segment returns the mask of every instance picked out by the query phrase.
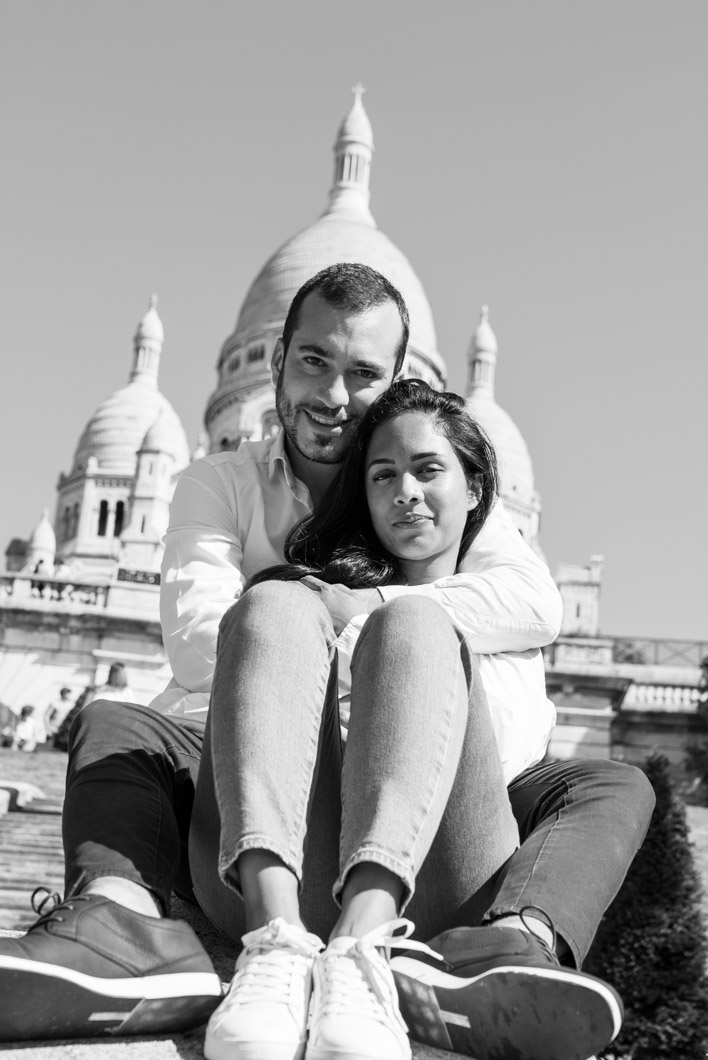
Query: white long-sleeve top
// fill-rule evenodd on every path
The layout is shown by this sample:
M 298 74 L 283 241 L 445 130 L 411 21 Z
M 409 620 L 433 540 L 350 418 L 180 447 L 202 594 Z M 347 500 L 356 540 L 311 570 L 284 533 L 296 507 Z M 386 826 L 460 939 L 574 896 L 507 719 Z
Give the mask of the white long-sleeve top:
M 260 442 L 243 442 L 237 451 L 215 454 L 195 462 L 181 475 L 172 502 L 162 565 L 160 609 L 164 643 L 174 676 L 167 687 L 150 705 L 164 713 L 206 716 L 214 670 L 219 622 L 227 609 L 239 597 L 248 578 L 261 569 L 283 561 L 285 538 L 294 524 L 312 511 L 309 490 L 294 475 L 285 454 L 282 433 Z M 552 642 L 559 632 L 562 609 L 560 596 L 545 564 L 533 553 L 511 522 L 501 503 L 497 503 L 454 577 L 429 586 L 388 586 L 380 590 L 385 598 L 407 591 L 432 595 L 464 630 L 475 653 L 524 652 Z

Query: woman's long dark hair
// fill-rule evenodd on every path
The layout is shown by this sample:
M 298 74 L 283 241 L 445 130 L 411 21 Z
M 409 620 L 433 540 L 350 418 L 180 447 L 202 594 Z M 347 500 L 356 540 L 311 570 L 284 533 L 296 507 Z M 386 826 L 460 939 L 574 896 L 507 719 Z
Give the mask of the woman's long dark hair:
M 486 520 L 498 491 L 498 474 L 495 452 L 484 432 L 468 413 L 463 399 L 456 394 L 436 391 L 420 380 L 404 380 L 394 384 L 373 403 L 364 415 L 339 472 L 312 513 L 289 532 L 284 549 L 288 564 L 267 568 L 250 579 L 246 588 L 265 580 L 296 580 L 310 574 L 332 584 L 340 583 L 352 588 L 366 588 L 405 582 L 401 561 L 382 546 L 372 526 L 365 490 L 365 459 L 374 429 L 406 413 L 419 412 L 429 415 L 440 434 L 447 438 L 461 465 L 468 485 L 479 499 L 477 505 L 468 512 L 457 561 L 463 556 Z

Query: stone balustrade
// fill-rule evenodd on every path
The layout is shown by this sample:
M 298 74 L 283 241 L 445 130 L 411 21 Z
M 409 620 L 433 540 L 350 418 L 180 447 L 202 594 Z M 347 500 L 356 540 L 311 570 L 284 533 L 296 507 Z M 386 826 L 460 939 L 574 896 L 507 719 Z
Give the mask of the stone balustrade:
M 629 688 L 622 705 L 622 710 L 631 710 L 671 712 L 676 711 L 692 712 L 696 710 L 699 696 L 699 689 L 695 686 L 670 685 L 633 683 Z
M 46 607 L 54 610 L 59 609 L 102 610 L 108 606 L 109 584 L 49 577 L 20 573 L 6 573 L 0 575 L 0 608 L 35 607 Z

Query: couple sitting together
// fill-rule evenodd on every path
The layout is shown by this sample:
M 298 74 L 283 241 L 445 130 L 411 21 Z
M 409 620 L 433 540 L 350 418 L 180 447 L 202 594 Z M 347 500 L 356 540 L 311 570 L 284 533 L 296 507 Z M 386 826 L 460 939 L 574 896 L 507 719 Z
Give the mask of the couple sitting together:
M 397 289 L 364 265 L 338 264 L 316 275 L 296 294 L 272 361 L 281 434 L 200 460 L 182 474 L 172 503 L 161 585 L 161 619 L 174 679 L 151 706 L 88 704 L 71 730 L 64 822 L 66 898 L 45 907 L 25 938 L 0 941 L 0 1040 L 171 1032 L 207 1022 L 207 1060 L 408 1060 L 412 1038 L 484 1060 L 584 1060 L 607 1045 L 621 1027 L 622 1003 L 612 987 L 579 971 L 598 925 L 644 837 L 654 796 L 641 770 L 609 761 L 543 761 L 555 714 L 545 694 L 542 648 L 559 632 L 560 598 L 547 569 L 514 529 L 499 500 L 495 452 L 458 397 L 415 380 L 398 381 L 408 341 L 408 312 Z M 173 891 L 195 902 L 241 952 L 226 997 L 207 954 L 187 924 L 166 918 Z

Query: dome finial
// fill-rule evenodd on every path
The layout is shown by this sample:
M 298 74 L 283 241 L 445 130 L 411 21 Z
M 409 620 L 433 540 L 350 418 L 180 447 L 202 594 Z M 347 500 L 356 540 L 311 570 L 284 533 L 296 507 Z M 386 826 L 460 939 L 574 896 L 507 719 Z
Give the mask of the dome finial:
M 157 385 L 160 355 L 164 341 L 164 329 L 157 308 L 158 296 L 154 292 L 150 297 L 147 311 L 139 323 L 134 338 L 134 361 L 130 380 L 134 380 L 139 377 L 142 381 L 153 385 Z
M 468 351 L 469 373 L 468 396 L 474 395 L 478 400 L 483 393 L 493 399 L 495 382 L 495 368 L 498 348 L 496 338 L 488 321 L 489 311 L 488 305 L 484 304 L 481 310 L 479 323 L 472 337 Z
M 352 89 L 354 99 L 350 109 L 339 128 L 334 148 L 335 159 L 334 178 L 325 215 L 347 215 L 353 220 L 375 227 L 375 223 L 369 209 L 369 181 L 372 157 L 374 148 L 372 128 L 362 102 L 364 87 L 358 82 Z

